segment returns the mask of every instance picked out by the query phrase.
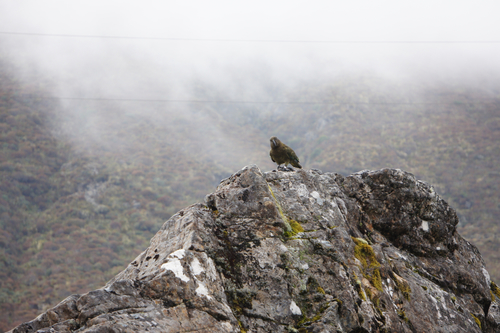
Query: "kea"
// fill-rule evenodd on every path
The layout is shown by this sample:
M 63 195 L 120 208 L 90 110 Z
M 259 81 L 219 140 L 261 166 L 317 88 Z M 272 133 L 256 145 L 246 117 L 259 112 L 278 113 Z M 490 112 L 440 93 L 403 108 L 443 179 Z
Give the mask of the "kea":
M 271 145 L 270 156 L 272 161 L 278 164 L 278 171 L 281 166 L 281 164 L 285 163 L 285 168 L 286 170 L 289 163 L 294 167 L 298 168 L 302 168 L 300 164 L 299 165 L 299 160 L 295 152 L 289 147 L 285 144 L 280 141 L 277 137 L 272 137 L 270 140 L 270 147 Z

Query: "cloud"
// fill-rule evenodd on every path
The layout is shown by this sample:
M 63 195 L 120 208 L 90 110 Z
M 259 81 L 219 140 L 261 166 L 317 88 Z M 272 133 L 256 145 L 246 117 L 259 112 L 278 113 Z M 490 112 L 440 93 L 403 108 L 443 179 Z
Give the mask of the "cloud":
M 467 1 L 427 1 L 415 3 L 396 1 L 311 2 L 295 1 L 254 1 L 250 2 L 218 1 L 187 1 L 42 1 L 0 1 L 0 32 L 28 33 L 28 35 L 0 34 L 0 45 L 4 54 L 11 57 L 29 73 L 35 68 L 54 81 L 53 97 L 69 97 L 141 100 L 145 99 L 178 101 L 174 103 L 129 103 L 109 101 L 101 111 L 104 102 L 86 103 L 62 100 L 65 119 L 89 130 L 85 133 L 97 143 L 108 129 L 110 120 L 122 114 L 142 115 L 170 128 L 173 119 L 190 119 L 191 138 L 202 141 L 206 136 L 197 133 L 214 136 L 211 146 L 224 143 L 227 151 L 241 154 L 241 147 L 232 146 L 226 130 L 206 120 L 224 113 L 226 119 L 231 112 L 247 113 L 267 111 L 276 106 L 262 105 L 239 105 L 189 104 L 178 102 L 194 100 L 249 101 L 280 101 L 298 99 L 290 93 L 296 87 L 330 82 L 347 74 L 370 73 L 402 82 L 423 81 L 470 82 L 477 84 L 496 80 L 500 72 L 500 43 L 475 43 L 496 41 L 500 23 L 496 16 L 500 8 L 500 3 L 493 1 L 474 3 Z M 271 133 L 258 133 L 267 139 Z M 115 112 L 109 112 L 111 103 Z

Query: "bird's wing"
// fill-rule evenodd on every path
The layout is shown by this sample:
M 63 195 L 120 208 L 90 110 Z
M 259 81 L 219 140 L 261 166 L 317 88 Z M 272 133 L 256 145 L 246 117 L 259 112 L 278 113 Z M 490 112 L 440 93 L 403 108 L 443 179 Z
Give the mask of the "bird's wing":
M 271 153 L 270 151 L 270 156 L 272 161 L 276 163 Z
M 299 159 L 295 153 L 292 149 L 289 149 L 288 153 L 287 154 L 290 161 L 290 164 L 293 164 L 291 165 L 298 168 L 302 168 L 302 166 L 300 164 Z
M 299 163 L 299 160 L 297 156 L 293 150 L 292 149 L 288 149 L 290 150 L 287 153 L 288 157 L 291 161 L 295 161 L 295 162 Z

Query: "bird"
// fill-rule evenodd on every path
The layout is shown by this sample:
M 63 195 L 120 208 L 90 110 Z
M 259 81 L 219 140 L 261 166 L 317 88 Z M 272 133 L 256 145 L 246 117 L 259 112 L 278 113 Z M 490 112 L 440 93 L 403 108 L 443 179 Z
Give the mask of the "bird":
M 289 163 L 294 167 L 299 168 L 303 168 L 299 163 L 299 159 L 293 149 L 289 147 L 285 144 L 280 141 L 277 137 L 274 136 L 270 138 L 270 147 L 271 145 L 270 156 L 272 161 L 278 164 L 278 171 L 281 166 L 281 164 L 285 163 L 285 170 L 287 167 Z

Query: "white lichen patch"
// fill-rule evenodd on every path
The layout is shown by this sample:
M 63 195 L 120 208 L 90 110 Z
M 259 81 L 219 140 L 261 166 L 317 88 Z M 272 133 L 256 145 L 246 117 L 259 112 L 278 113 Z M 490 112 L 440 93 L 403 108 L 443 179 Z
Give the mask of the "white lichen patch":
M 427 221 L 422 220 L 422 223 L 420 227 L 421 229 L 427 232 L 428 230 L 429 232 L 429 225 Z
M 438 319 L 440 319 L 442 316 L 439 309 L 438 302 L 432 295 L 429 295 L 429 296 L 435 305 L 437 312 Z
M 183 259 L 185 255 L 185 250 L 183 249 L 179 249 L 179 250 L 172 252 L 169 256 L 175 257 L 179 259 Z
M 361 238 L 356 238 L 356 240 L 364 244 L 368 245 L 369 244 L 365 239 Z
M 207 274 L 208 277 L 211 281 L 215 281 L 217 278 L 217 271 L 214 264 L 213 260 L 210 258 L 204 253 L 202 254 L 205 260 L 206 264 Z
M 307 197 L 309 196 L 309 192 L 305 184 L 300 184 L 297 188 L 297 194 L 301 197 Z
M 196 276 L 201 274 L 204 270 L 198 259 L 196 257 L 192 260 L 191 265 L 191 272 Z
M 192 273 L 195 277 L 200 275 L 201 273 L 205 272 L 205 277 L 214 282 L 217 278 L 217 272 L 214 264 L 212 260 L 204 253 L 196 253 L 190 265 L 190 269 Z M 202 257 L 198 259 L 199 255 Z
M 387 280 L 387 284 L 385 283 L 383 283 L 384 286 L 387 291 L 391 297 L 392 299 L 393 293 L 393 288 L 391 286 L 391 281 L 388 277 Z
M 394 294 L 393 290 L 394 289 L 390 286 L 387 287 L 388 291 L 388 292 L 392 299 L 393 296 L 393 292 Z
M 397 251 L 398 256 L 406 261 L 408 261 L 408 258 L 400 253 L 398 252 Z
M 328 215 L 332 218 L 334 226 L 335 225 L 339 225 L 343 223 L 345 223 L 346 219 L 345 220 L 345 215 L 342 211 L 341 207 L 334 201 L 330 201 L 331 206 L 332 204 L 332 209 L 328 209 Z
M 302 313 L 300 309 L 294 301 L 292 300 L 290 304 L 290 312 L 291 310 L 292 314 L 297 315 L 302 315 Z
M 491 283 L 491 279 L 489 274 L 487 270 L 483 267 L 482 268 L 482 272 L 486 279 L 486 280 L 488 287 Z
M 198 285 L 197 289 L 195 291 L 198 296 L 204 296 L 208 298 L 208 299 L 212 299 L 212 298 L 209 294 L 208 290 L 204 284 L 199 281 L 197 281 Z
M 323 205 L 324 200 L 320 197 L 320 195 L 317 191 L 313 191 L 312 193 L 311 191 L 311 195 L 315 200 L 316 198 L 316 202 L 320 205 Z
M 191 279 L 185 275 L 184 276 L 183 267 L 179 259 L 183 259 L 185 255 L 185 251 L 186 250 L 182 249 L 174 252 L 170 254 L 168 258 L 166 263 L 162 264 L 161 269 L 168 270 L 172 271 L 175 275 L 178 278 L 185 282 L 187 282 Z

